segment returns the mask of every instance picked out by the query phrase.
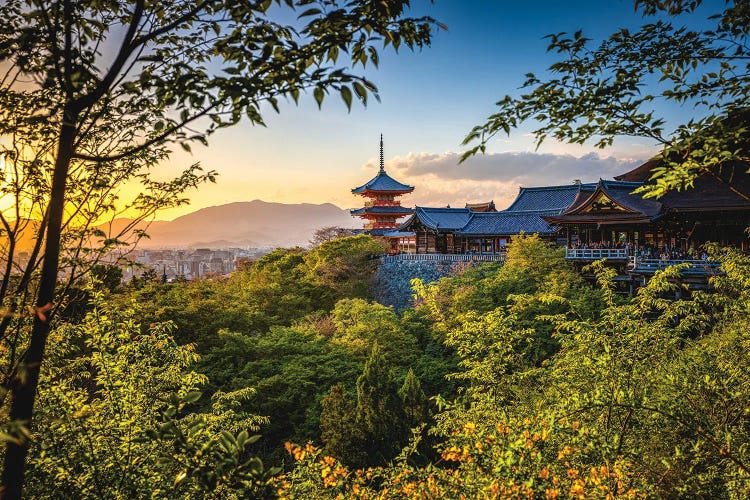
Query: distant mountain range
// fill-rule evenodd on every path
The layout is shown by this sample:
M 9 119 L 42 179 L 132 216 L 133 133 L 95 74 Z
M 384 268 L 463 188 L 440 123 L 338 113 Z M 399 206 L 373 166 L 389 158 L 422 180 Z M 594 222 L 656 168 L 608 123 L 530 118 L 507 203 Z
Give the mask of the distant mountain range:
M 258 200 L 247 202 L 239 202 L 204 208 L 169 221 L 153 221 L 147 231 L 151 239 L 143 239 L 139 246 L 148 248 L 163 247 L 287 247 L 308 244 L 315 230 L 326 226 L 355 227 L 360 226 L 348 212 L 332 204 L 294 204 L 272 203 Z
M 153 221 L 146 230 L 150 238 L 141 240 L 139 248 L 207 247 L 214 248 L 239 247 L 287 247 L 308 245 L 314 231 L 322 227 L 333 226 L 352 228 L 362 226 L 348 212 L 332 204 L 292 204 L 274 203 L 255 200 L 248 202 L 239 202 L 200 209 L 170 221 Z M 131 219 L 115 219 L 111 225 L 100 226 L 107 233 L 113 234 L 130 223 Z M 26 231 L 21 238 L 18 250 L 26 250 L 33 245 L 33 231 Z M 142 224 L 137 227 L 143 230 L 146 225 Z

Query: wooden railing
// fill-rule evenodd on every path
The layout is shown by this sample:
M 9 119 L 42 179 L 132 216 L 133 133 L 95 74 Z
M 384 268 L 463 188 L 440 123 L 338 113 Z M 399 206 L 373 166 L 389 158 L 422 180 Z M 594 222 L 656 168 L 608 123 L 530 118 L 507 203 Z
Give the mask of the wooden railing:
M 401 202 L 398 200 L 368 200 L 364 202 L 364 207 L 369 208 L 379 206 L 384 206 L 391 207 L 400 206 Z
M 617 260 L 628 260 L 628 253 L 626 249 L 576 249 L 566 248 L 566 252 L 565 255 L 566 259 L 575 260 L 598 260 L 602 259 Z
M 489 254 L 415 254 L 405 253 L 402 254 L 383 256 L 383 262 L 406 261 L 423 261 L 476 262 L 505 262 L 505 253 Z
M 628 267 L 631 272 L 642 273 L 653 273 L 657 271 L 666 269 L 667 267 L 682 264 L 689 264 L 689 266 L 681 271 L 682 274 L 719 274 L 720 263 L 716 262 L 701 260 L 689 260 L 685 259 L 677 260 L 645 259 L 638 259 L 632 258 Z

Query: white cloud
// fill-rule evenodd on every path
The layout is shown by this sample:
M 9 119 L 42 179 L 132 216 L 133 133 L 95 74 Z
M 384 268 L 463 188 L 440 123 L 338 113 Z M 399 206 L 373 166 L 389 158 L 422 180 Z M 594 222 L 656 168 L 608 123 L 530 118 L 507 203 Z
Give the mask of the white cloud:
M 450 152 L 440 154 L 421 152 L 386 160 L 386 170 L 396 179 L 415 186 L 415 191 L 403 199 L 403 205 L 444 206 L 448 204 L 455 207 L 462 206 L 467 202 L 476 202 L 494 200 L 499 209 L 504 208 L 512 202 L 521 187 L 557 185 L 568 184 L 577 179 L 587 182 L 594 182 L 601 178 L 608 179 L 631 170 L 645 161 L 647 157 L 636 159 L 631 158 L 621 159 L 613 156 L 602 157 L 596 152 L 577 157 L 569 154 L 518 152 L 494 153 L 473 157 L 459 166 L 460 153 Z M 375 162 L 369 162 L 368 169 L 375 167 Z

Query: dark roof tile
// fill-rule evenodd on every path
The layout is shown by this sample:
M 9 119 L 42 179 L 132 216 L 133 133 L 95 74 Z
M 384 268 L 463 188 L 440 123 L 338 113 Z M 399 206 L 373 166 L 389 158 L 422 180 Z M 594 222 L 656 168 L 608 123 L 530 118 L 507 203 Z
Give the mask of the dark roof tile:
M 522 232 L 530 234 L 536 233 L 549 234 L 555 232 L 558 228 L 547 223 L 542 217 L 559 214 L 558 210 L 535 210 L 533 211 L 507 211 L 492 213 L 474 213 L 470 221 L 460 230 L 455 233 L 463 236 L 500 235 L 509 235 L 518 234 Z
M 571 184 L 569 185 L 541 187 L 520 188 L 519 193 L 516 199 L 505 211 L 549 210 L 557 210 L 561 211 L 567 209 L 574 201 L 580 190 L 585 189 L 595 189 L 597 184 Z
M 422 224 L 431 229 L 448 230 L 448 231 L 460 229 L 467 223 L 470 218 L 472 213 L 471 209 L 463 208 L 445 208 L 423 207 L 416 207 L 415 214 L 408 220 L 403 223 L 401 227 L 407 227 L 411 226 L 414 220 L 419 220 Z

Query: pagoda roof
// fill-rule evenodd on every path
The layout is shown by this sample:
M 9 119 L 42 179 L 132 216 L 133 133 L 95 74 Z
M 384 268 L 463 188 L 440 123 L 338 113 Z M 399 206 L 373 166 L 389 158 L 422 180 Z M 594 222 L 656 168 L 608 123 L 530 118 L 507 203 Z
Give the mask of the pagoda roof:
M 376 176 L 365 184 L 351 190 L 353 194 L 359 194 L 369 192 L 380 192 L 403 193 L 407 193 L 413 191 L 415 187 L 407 185 L 395 180 L 386 173 L 382 168 Z
M 398 206 L 374 206 L 372 207 L 366 207 L 358 209 L 354 209 L 350 211 L 351 215 L 374 214 L 404 214 L 402 215 L 412 214 L 414 210 L 406 207 Z

